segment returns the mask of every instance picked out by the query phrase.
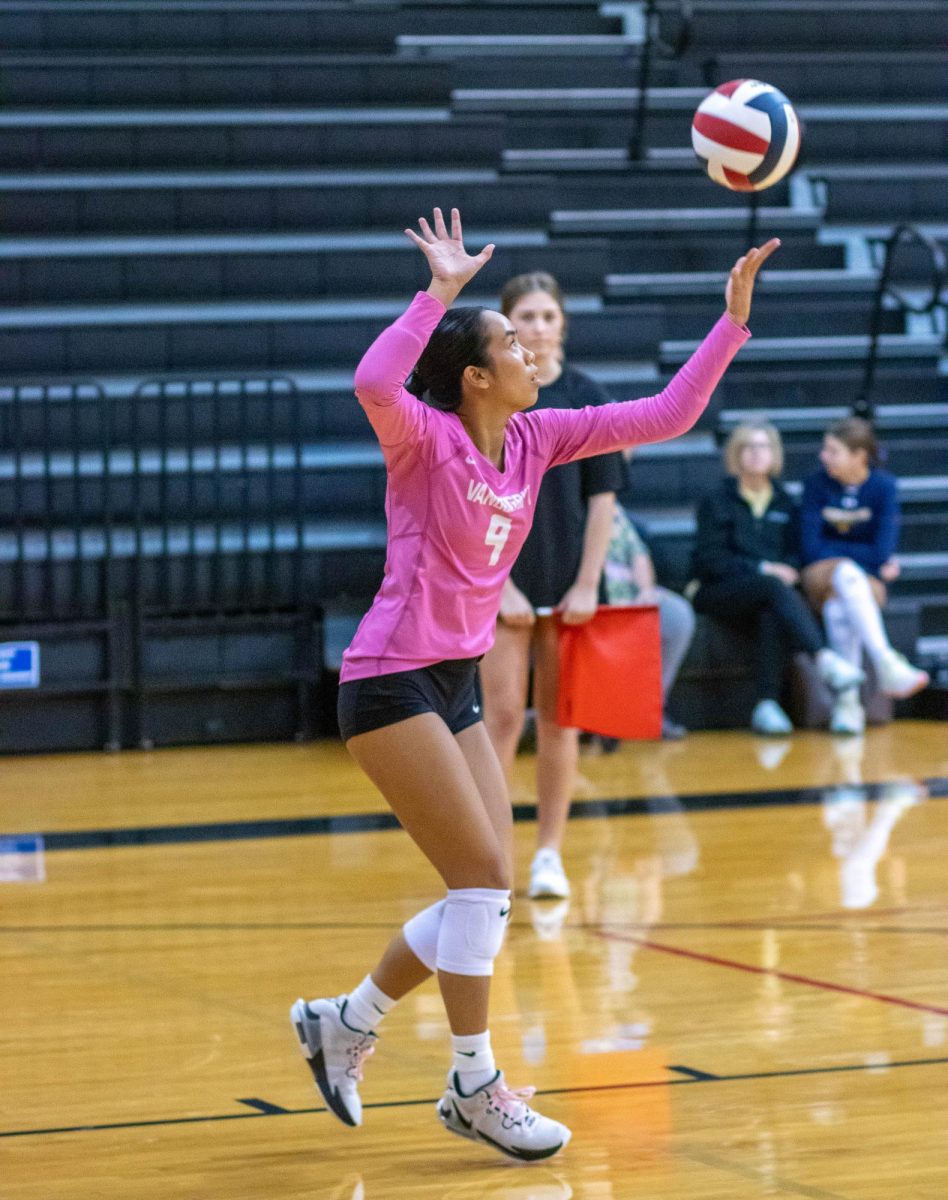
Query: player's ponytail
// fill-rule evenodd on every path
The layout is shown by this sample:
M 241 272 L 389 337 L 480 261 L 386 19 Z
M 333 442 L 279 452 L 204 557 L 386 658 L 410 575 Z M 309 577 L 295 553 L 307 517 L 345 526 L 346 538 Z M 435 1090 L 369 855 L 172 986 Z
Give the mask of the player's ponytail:
M 457 410 L 462 400 L 462 378 L 465 368 L 470 365 L 481 367 L 489 366 L 489 356 L 482 314 L 485 309 L 478 307 L 459 307 L 448 310 L 432 334 L 427 345 L 406 384 L 408 390 L 427 403 L 443 411 L 452 412 Z

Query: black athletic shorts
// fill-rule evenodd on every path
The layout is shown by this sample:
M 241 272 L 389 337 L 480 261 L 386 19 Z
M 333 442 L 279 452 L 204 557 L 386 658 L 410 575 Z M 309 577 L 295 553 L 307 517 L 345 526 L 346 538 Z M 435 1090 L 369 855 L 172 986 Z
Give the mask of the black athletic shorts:
M 375 730 L 423 713 L 432 712 L 442 717 L 453 735 L 482 720 L 482 701 L 478 665 L 480 658 L 457 660 L 447 660 L 422 668 L 344 682 L 339 686 L 337 713 L 341 737 L 344 742 L 355 736 Z

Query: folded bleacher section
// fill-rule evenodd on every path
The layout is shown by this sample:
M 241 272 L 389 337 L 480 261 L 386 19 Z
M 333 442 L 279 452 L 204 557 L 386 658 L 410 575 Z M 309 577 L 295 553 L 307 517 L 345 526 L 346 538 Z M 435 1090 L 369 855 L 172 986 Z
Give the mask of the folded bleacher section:
M 716 438 L 749 412 L 767 411 L 785 433 L 791 481 L 809 469 L 825 426 L 860 395 L 884 238 L 901 222 L 948 248 L 948 7 L 934 0 L 660 0 L 654 5 L 545 0 L 413 0 L 6 0 L 0 19 L 0 638 L 41 642 L 42 686 L 0 696 L 0 751 L 135 745 L 327 733 L 340 646 L 380 579 L 385 539 L 381 457 L 350 389 L 360 352 L 424 280 L 423 262 L 399 230 L 435 205 L 461 207 L 470 245 L 493 239 L 498 250 L 473 289 L 488 304 L 511 272 L 550 269 L 569 291 L 570 357 L 621 398 L 656 390 L 719 312 L 723 273 L 743 247 L 751 218 L 747 199 L 716 188 L 696 169 L 689 143 L 690 116 L 707 87 L 739 75 L 767 79 L 793 98 L 804 124 L 804 154 L 792 177 L 761 196 L 755 227 L 785 242 L 755 301 L 754 338 L 720 388 L 714 409 L 688 438 L 637 453 L 628 498 L 650 537 L 665 583 L 685 584 L 696 500 L 720 471 Z M 892 468 L 902 477 L 904 573 L 893 591 L 889 622 L 899 646 L 948 680 L 948 398 L 944 304 L 932 304 L 932 261 L 922 242 L 905 242 L 895 272 L 915 314 L 890 297 L 882 309 L 873 402 Z M 742 721 L 747 674 L 717 631 L 703 626 L 677 691 L 677 713 L 694 726 Z M 640 107 L 644 44 L 649 33 L 648 91 Z

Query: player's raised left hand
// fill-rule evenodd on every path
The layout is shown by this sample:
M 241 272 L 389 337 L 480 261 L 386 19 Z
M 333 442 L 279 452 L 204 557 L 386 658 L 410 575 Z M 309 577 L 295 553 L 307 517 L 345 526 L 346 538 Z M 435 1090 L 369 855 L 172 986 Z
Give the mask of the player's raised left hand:
M 781 244 L 780 239 L 774 238 L 761 247 L 753 248 L 740 258 L 730 272 L 726 287 L 726 302 L 728 316 L 739 325 L 746 325 L 750 315 L 752 294 L 757 273 L 763 264 Z

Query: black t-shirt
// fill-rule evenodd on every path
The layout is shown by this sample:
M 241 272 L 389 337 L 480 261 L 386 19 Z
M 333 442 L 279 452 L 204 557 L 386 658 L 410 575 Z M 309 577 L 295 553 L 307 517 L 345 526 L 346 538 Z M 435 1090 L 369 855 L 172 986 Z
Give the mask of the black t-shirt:
M 597 494 L 620 491 L 624 487 L 626 473 L 623 455 L 615 452 L 582 459 L 553 468 L 546 473 L 537 500 L 532 528 L 511 572 L 512 580 L 534 607 L 556 606 L 575 581 L 582 557 L 588 498 Z M 604 390 L 588 376 L 567 366 L 556 381 L 540 389 L 536 408 L 579 408 L 611 402 Z

